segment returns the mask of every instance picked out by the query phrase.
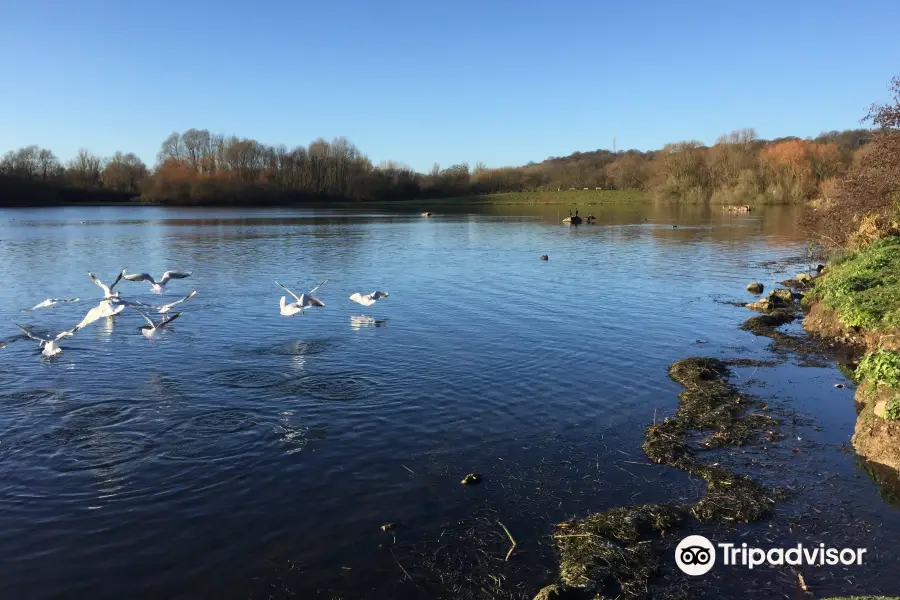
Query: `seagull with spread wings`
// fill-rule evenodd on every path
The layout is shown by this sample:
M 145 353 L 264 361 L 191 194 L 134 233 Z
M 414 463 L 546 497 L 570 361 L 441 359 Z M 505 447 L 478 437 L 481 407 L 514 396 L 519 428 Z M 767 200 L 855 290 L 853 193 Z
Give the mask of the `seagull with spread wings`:
M 289 293 L 296 301 L 288 304 L 286 296 L 282 296 L 280 300 L 280 313 L 285 316 L 292 316 L 299 313 L 302 314 L 304 310 L 310 307 L 325 307 L 324 302 L 312 295 L 316 291 L 327 282 L 327 279 L 308 292 L 299 296 L 281 284 L 276 281 L 277 285 Z
M 39 333 L 29 326 L 24 326 L 14 323 L 23 333 L 26 337 L 39 342 L 42 350 L 41 354 L 46 357 L 51 357 L 60 353 L 61 349 L 59 343 L 63 338 L 73 336 L 78 329 L 78 327 L 68 330 L 63 331 L 54 336 Z
M 104 284 L 99 280 L 90 272 L 88 274 L 91 280 L 103 290 L 105 299 L 114 298 L 119 298 L 119 292 L 113 293 L 113 289 L 125 275 L 125 269 L 122 269 L 112 284 L 108 286 Z
M 162 320 L 158 322 L 154 322 L 152 318 L 143 311 L 139 309 L 135 309 L 144 317 L 148 324 L 140 327 L 141 333 L 151 341 L 155 343 L 159 333 L 163 330 L 173 321 L 180 317 L 182 313 L 166 314 Z
M 80 298 L 62 298 L 61 299 L 49 298 L 44 300 L 31 308 L 23 309 L 23 311 L 31 311 L 38 310 L 44 308 L 49 308 L 53 307 L 58 304 L 62 303 L 79 302 Z
M 367 307 L 372 305 L 379 299 L 388 297 L 390 293 L 382 291 L 376 291 L 362 296 L 358 291 L 348 298 L 352 301 Z
M 152 291 L 158 294 L 162 293 L 167 283 L 172 279 L 182 279 L 190 276 L 193 272 L 166 271 L 157 282 L 149 273 L 124 274 L 124 278 L 129 281 L 136 282 L 146 281 L 151 283 Z

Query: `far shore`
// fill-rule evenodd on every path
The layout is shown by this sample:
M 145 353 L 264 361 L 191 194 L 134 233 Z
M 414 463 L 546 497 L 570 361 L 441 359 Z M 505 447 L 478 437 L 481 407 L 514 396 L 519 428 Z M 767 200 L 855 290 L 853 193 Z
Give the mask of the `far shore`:
M 83 193 L 78 195 L 77 199 L 51 198 L 11 200 L 6 199 L 0 208 L 41 208 L 86 206 L 103 207 L 121 206 L 125 207 L 158 206 L 178 208 L 258 208 L 262 207 L 341 208 L 397 207 L 433 211 L 442 207 L 475 206 L 555 205 L 572 207 L 611 204 L 650 203 L 656 201 L 650 194 L 636 190 L 593 190 L 514 192 L 448 197 L 362 201 L 321 198 L 300 198 L 268 199 L 251 202 L 232 202 L 224 201 L 202 202 L 179 202 L 157 201 L 136 196 L 110 200 L 110 193 Z M 703 204 L 722 208 L 728 205 L 713 203 Z

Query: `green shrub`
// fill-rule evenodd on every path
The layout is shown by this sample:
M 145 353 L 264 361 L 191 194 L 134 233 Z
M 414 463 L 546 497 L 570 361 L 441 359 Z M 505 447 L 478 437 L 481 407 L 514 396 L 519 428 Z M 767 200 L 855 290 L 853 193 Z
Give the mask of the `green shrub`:
M 805 304 L 822 300 L 827 307 L 836 310 L 844 326 L 876 330 L 883 330 L 900 326 L 900 237 L 895 236 L 878 240 L 862 251 L 848 255 L 840 262 L 832 262 L 826 275 L 822 277 L 804 299 Z
M 857 369 L 857 375 L 860 380 L 869 382 L 875 384 L 883 384 L 895 388 L 900 388 L 900 352 L 884 351 L 880 350 L 866 355 L 860 363 Z
M 893 397 L 888 403 L 885 410 L 885 418 L 892 420 L 900 420 L 900 394 Z

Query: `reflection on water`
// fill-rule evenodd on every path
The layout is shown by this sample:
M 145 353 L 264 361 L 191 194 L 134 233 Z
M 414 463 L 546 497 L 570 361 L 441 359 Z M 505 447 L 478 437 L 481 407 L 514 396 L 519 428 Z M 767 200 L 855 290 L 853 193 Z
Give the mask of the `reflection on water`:
M 351 316 L 350 318 L 351 328 L 356 329 L 367 327 L 383 327 L 387 325 L 388 319 L 377 319 L 367 316 L 361 315 L 359 316 Z
M 160 299 L 142 284 L 117 287 L 125 299 L 160 305 L 199 290 L 161 344 L 147 344 L 138 330 L 145 321 L 131 309 L 112 319 L 103 318 L 65 341 L 60 358 L 42 362 L 31 344 L 12 344 L 0 354 L 0 467 L 5 485 L 0 491 L 0 597 L 44 599 L 66 597 L 114 598 L 269 597 L 272 581 L 264 581 L 265 594 L 250 594 L 273 560 L 302 566 L 290 592 L 298 597 L 434 597 L 435 587 L 400 585 L 395 562 L 373 535 L 384 522 L 406 521 L 403 539 L 437 540 L 444 523 L 466 519 L 473 510 L 494 511 L 522 542 L 521 572 L 503 585 L 534 592 L 552 566 L 548 524 L 634 497 L 649 502 L 672 498 L 662 480 L 688 494 L 696 491 L 671 470 L 623 471 L 609 466 L 625 458 L 641 461 L 640 443 L 649 416 L 674 409 L 678 389 L 666 376 L 668 364 L 701 347 L 712 356 L 741 351 L 766 357 L 766 343 L 735 327 L 747 315 L 712 298 L 747 301 L 746 282 L 785 278 L 760 263 L 805 255 L 805 241 L 795 229 L 792 209 L 775 207 L 740 215 L 701 207 L 629 204 L 581 206 L 599 218 L 592 226 L 562 227 L 558 207 L 414 207 L 383 212 L 132 208 L 76 208 L 0 212 L 0 339 L 14 334 L 8 321 L 45 297 L 81 297 L 84 301 L 28 314 L 34 324 L 57 330 L 74 325 L 101 298 L 86 272 L 191 270 L 191 280 L 171 282 Z M 327 306 L 295 320 L 280 317 L 276 282 L 315 282 L 329 280 L 317 293 Z M 347 297 L 356 290 L 389 289 L 392 298 L 363 314 Z M 833 410 L 834 430 L 853 426 L 852 403 Z M 486 475 L 479 489 L 460 489 L 461 476 L 476 470 Z

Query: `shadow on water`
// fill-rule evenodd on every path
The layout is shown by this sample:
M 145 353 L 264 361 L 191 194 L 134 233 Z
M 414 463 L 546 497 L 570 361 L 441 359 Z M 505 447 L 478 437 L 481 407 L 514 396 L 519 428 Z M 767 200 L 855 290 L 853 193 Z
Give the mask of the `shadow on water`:
M 900 508 L 900 474 L 895 470 L 880 464 L 868 461 L 862 457 L 857 456 L 859 468 L 864 471 L 878 487 L 879 491 L 879 496 L 892 506 L 896 508 Z

